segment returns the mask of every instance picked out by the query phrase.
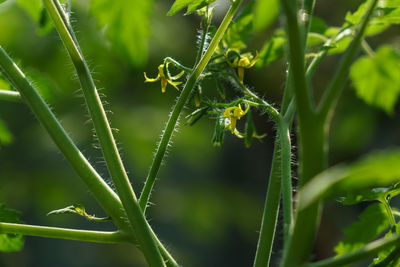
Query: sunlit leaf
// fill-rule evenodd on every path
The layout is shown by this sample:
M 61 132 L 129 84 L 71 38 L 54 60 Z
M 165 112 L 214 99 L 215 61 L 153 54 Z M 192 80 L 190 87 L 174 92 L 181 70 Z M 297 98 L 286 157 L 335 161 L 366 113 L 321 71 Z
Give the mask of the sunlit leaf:
M 354 251 L 364 247 L 368 243 L 379 237 L 380 234 L 387 229 L 390 225 L 385 209 L 383 205 L 379 203 L 375 203 L 368 206 L 359 216 L 359 221 L 355 222 L 350 226 L 343 229 L 345 237 L 334 249 L 337 256 L 343 255 Z
M 22 7 L 36 23 L 39 27 L 39 34 L 43 35 L 49 33 L 53 27 L 51 20 L 43 5 L 42 0 L 17 0 L 18 5 Z
M 316 33 L 323 36 L 328 28 L 328 27 L 324 20 L 318 17 L 314 16 L 313 16 L 311 21 L 310 28 L 310 33 Z M 307 46 L 312 46 L 317 44 L 324 43 L 324 40 L 320 38 L 316 37 L 312 34 L 309 34 L 307 40 Z
M 85 208 L 84 206 L 80 204 L 75 204 L 77 205 L 72 205 L 65 208 L 60 209 L 49 212 L 47 215 L 51 215 L 68 214 L 76 214 L 81 216 L 89 220 L 96 221 L 109 221 L 112 219 L 109 217 L 100 218 L 93 215 L 90 215 L 86 213 Z
M 1 73 L 0 74 L 0 89 L 5 90 L 10 90 L 11 88 L 11 84 L 3 77 Z
M 369 188 L 380 187 L 388 185 L 392 183 L 400 181 L 400 149 L 386 151 L 373 153 L 350 165 L 339 165 L 330 168 L 316 176 L 301 189 L 299 193 L 299 210 L 303 209 L 325 197 L 336 195 L 342 195 L 349 192 L 355 192 Z
M 268 65 L 277 60 L 283 57 L 284 53 L 284 45 L 287 41 L 286 36 L 283 30 L 279 28 L 273 35 L 263 46 L 261 50 L 259 55 L 259 59 L 256 64 L 257 67 L 262 67 Z
M 173 15 L 186 7 L 187 7 L 187 11 L 185 14 L 187 15 L 193 13 L 193 12 L 202 8 L 214 2 L 216 0 L 176 0 L 167 14 L 169 16 Z
M 364 56 L 357 60 L 352 66 L 350 72 L 350 77 L 356 90 L 357 96 L 364 100 L 368 104 L 382 109 L 389 114 L 393 114 L 393 109 L 400 93 L 400 55 L 388 46 L 382 46 L 377 52 L 375 56 L 371 57 Z
M 91 0 L 91 13 L 97 20 L 100 26 L 105 28 L 107 37 L 111 42 L 114 48 L 120 53 L 122 57 L 127 59 L 132 64 L 136 66 L 144 64 L 147 58 L 147 39 L 149 35 L 149 16 L 153 5 L 153 1 L 149 0 L 144 1 L 140 0 L 129 0 L 131 1 L 117 0 L 112 1 L 106 0 Z
M 228 28 L 223 38 L 221 43 L 225 50 L 230 49 L 234 50 L 239 51 L 247 47 L 248 42 L 254 34 L 253 29 L 253 21 L 252 8 L 254 2 L 250 2 L 242 11 L 239 15 L 237 19 L 233 22 L 231 24 Z
M 279 1 L 277 0 L 257 0 L 255 5 L 254 6 L 253 11 L 254 21 L 253 25 L 255 31 L 261 31 L 267 28 L 277 19 L 279 12 Z
M 366 35 L 370 36 L 378 34 L 389 27 L 392 24 L 400 24 L 400 5 L 397 0 L 380 0 L 378 3 L 372 18 L 366 31 Z M 361 20 L 365 13 L 371 1 L 372 0 L 368 0 L 360 5 L 358 9 L 353 13 L 349 12 L 346 14 L 345 21 L 353 25 L 357 25 Z
M 12 143 L 14 138 L 13 139 L 13 135 L 12 135 L 4 121 L 0 119 L 0 146 L 3 145 L 8 145 Z
M 0 251 L 7 252 L 9 252 L 18 251 L 22 249 L 24 244 L 24 239 L 22 235 L 12 234 L 0 234 Z M 21 214 L 17 211 L 12 209 L 9 209 L 4 206 L 4 204 L 0 203 L 0 222 L 13 223 L 20 223 L 20 222 L 19 218 Z

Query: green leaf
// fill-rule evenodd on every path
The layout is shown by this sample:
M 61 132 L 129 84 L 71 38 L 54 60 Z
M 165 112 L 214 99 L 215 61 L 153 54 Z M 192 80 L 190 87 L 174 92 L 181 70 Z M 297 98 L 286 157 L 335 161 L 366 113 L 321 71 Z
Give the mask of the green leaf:
M 374 57 L 360 57 L 352 66 L 350 72 L 350 76 L 356 91 L 358 97 L 362 99 L 368 104 L 382 109 L 389 114 L 393 114 L 393 109 L 397 101 L 400 91 L 400 55 L 394 51 L 390 46 L 381 46 Z
M 255 6 L 254 4 L 253 13 L 254 20 L 253 27 L 254 25 L 254 30 L 258 32 L 266 29 L 276 20 L 279 14 L 279 1 L 277 0 L 257 0 Z
M 366 31 L 366 35 L 370 36 L 378 34 L 389 27 L 392 24 L 400 24 L 400 5 L 398 0 L 380 0 L 374 13 L 374 17 L 372 18 Z M 357 25 L 361 20 L 364 15 L 367 8 L 371 1 L 372 0 L 368 0 L 359 6 L 359 8 L 353 13 L 348 12 L 346 15 L 345 20 L 349 23 L 353 25 Z
M 221 44 L 225 52 L 228 49 L 233 49 L 231 50 L 239 51 L 246 48 L 249 41 L 254 34 L 253 29 L 253 21 L 252 8 L 254 2 L 250 2 L 241 12 L 235 21 L 231 23 L 226 32 L 222 40 Z
M 364 247 L 368 243 L 374 240 L 390 226 L 390 223 L 387 217 L 385 209 L 383 205 L 379 203 L 375 203 L 368 206 L 359 216 L 359 220 L 348 227 L 343 229 L 344 235 L 345 233 L 345 238 L 341 241 L 338 244 L 334 249 L 337 256 L 344 255 Z
M 11 85 L 8 80 L 6 80 L 3 76 L 1 72 L 0 73 L 0 89 L 7 90 L 11 90 Z
M 22 235 L 10 234 L 0 234 L 0 251 L 6 252 L 10 252 L 17 251 L 21 250 L 24 244 L 24 239 Z M 21 223 L 19 219 L 20 215 L 21 215 L 18 211 L 11 209 L 5 208 L 4 204 L 0 203 L 0 222 L 13 223 Z
M 390 247 L 380 251 L 377 256 L 373 261 L 373 263 L 368 267 L 398 267 L 400 263 L 400 250 L 398 249 L 394 249 L 397 247 L 393 246 L 391 247 Z M 395 234 L 400 232 L 400 224 L 396 224 L 395 230 Z M 388 237 L 392 235 L 392 232 L 388 232 L 384 237 Z
M 81 216 L 89 220 L 101 222 L 99 221 L 109 221 L 112 219 L 109 217 L 105 217 L 101 218 L 97 217 L 94 215 L 90 215 L 86 213 L 85 208 L 84 206 L 80 204 L 76 204 L 76 205 L 69 206 L 65 208 L 60 209 L 49 212 L 47 215 L 51 215 L 68 214 L 76 214 Z
M 135 66 L 139 66 L 145 63 L 147 59 L 147 52 L 148 48 L 147 44 L 147 40 L 150 31 L 149 24 L 150 13 L 152 9 L 153 1 L 149 0 L 144 1 L 140 0 L 129 0 L 131 1 L 117 0 L 112 1 L 106 0 L 91 0 L 91 13 L 97 20 L 100 26 L 106 28 L 106 36 L 111 42 L 116 51 L 119 52 L 122 57 L 128 59 L 129 62 Z
M 7 127 L 7 126 L 4 121 L 0 119 L 0 145 L 8 145 L 12 143 L 14 138 L 13 136 Z
M 375 201 L 373 200 L 383 201 L 386 199 L 390 199 L 400 194 L 400 183 L 397 183 L 389 187 L 380 187 L 369 189 L 370 188 L 367 189 L 355 192 L 351 192 L 345 197 L 341 200 L 342 203 L 346 205 L 351 205 L 364 201 Z
M 0 0 L 0 4 L 6 1 L 7 0 Z
M 326 23 L 323 19 L 319 17 L 313 16 L 311 22 L 310 28 L 310 32 L 313 32 L 323 34 L 328 28 L 328 27 Z
M 259 59 L 256 64 L 256 67 L 262 67 L 268 65 L 277 60 L 283 57 L 284 53 L 284 46 L 287 41 L 285 33 L 282 29 L 278 29 L 273 35 L 263 46 L 259 55 Z
M 184 15 L 189 15 L 195 11 L 200 9 L 214 2 L 216 0 L 176 0 L 167 14 L 169 16 L 173 15 L 186 7 L 187 7 L 187 11 Z
M 299 191 L 299 202 L 298 209 L 301 210 L 318 201 L 326 197 L 351 192 L 357 192 L 368 188 L 381 187 L 396 182 L 400 181 L 400 149 L 395 149 L 382 152 L 373 153 L 348 166 L 342 165 L 338 165 L 330 168 L 316 176 Z
M 17 0 L 18 5 L 25 10 L 28 14 L 36 23 L 39 27 L 39 33 L 40 35 L 44 35 L 48 33 L 52 30 L 53 26 L 50 18 L 43 5 L 42 0 Z

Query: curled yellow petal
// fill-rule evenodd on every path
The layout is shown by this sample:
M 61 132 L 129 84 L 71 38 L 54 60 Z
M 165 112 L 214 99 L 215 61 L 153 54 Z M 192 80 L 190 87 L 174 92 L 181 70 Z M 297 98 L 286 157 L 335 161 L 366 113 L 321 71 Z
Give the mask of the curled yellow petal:
M 180 73 L 174 76 L 170 77 L 171 80 L 176 80 L 182 77 L 184 73 L 184 71 L 181 71 Z
M 155 82 L 160 80 L 160 76 L 159 75 L 155 78 L 148 78 L 146 74 L 146 72 L 144 72 L 145 82 Z

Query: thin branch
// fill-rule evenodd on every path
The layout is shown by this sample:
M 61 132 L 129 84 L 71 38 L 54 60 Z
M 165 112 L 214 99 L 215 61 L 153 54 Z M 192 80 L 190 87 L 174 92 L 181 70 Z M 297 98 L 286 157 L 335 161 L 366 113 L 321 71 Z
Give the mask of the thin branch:
M 363 248 L 347 254 L 337 257 L 327 259 L 323 260 L 313 263 L 308 263 L 303 267 L 339 267 L 354 263 L 372 257 L 381 251 L 392 246 L 396 246 L 396 250 L 400 245 L 400 235 L 394 234 L 389 237 L 379 239 L 368 244 Z
M 2 100 L 14 102 L 18 102 L 18 103 L 22 102 L 22 99 L 20 93 L 16 91 L 6 90 L 0 89 L 0 100 Z
M 340 63 L 338 68 L 326 90 L 318 107 L 319 116 L 324 119 L 328 118 L 331 112 L 333 112 L 333 108 L 337 102 L 347 80 L 349 69 L 362 41 L 363 36 L 366 29 L 378 0 L 373 0 L 368 7 L 364 16 L 361 22 L 359 30 L 356 33 L 352 42 L 343 57 Z
M 238 8 L 242 0 L 238 0 L 233 3 L 219 27 L 206 51 L 198 63 L 189 77 L 185 85 L 171 114 L 164 131 L 160 142 L 156 152 L 142 192 L 139 201 L 141 209 L 145 212 L 155 180 L 163 159 L 180 114 L 191 92 L 198 80 L 200 76 L 213 54 L 224 34 Z
M 80 241 L 102 243 L 115 243 L 130 242 L 132 238 L 120 231 L 110 232 L 99 231 L 83 230 L 62 228 L 31 225 L 10 223 L 0 223 L 0 233 L 17 234 L 42 237 L 64 239 Z
M 375 55 L 375 53 L 368 43 L 365 39 L 362 39 L 361 45 L 363 49 L 370 57 L 374 57 Z

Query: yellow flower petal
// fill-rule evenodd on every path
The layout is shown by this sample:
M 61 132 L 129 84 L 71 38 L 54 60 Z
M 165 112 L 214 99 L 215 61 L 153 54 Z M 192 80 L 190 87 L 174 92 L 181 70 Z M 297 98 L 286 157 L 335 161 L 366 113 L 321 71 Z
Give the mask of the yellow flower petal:
M 180 73 L 174 76 L 170 77 L 171 80 L 176 80 L 183 76 L 184 72 L 185 71 L 181 71 Z
M 241 84 L 243 84 L 244 78 L 244 67 L 238 67 L 238 76 Z
M 163 77 L 162 79 L 161 77 L 161 89 L 162 93 L 165 93 L 168 80 Z
M 167 80 L 167 82 L 177 89 L 179 92 L 179 88 L 176 86 L 183 83 L 181 82 L 176 82 L 169 80 Z
M 155 78 L 148 78 L 146 74 L 146 72 L 144 72 L 145 82 L 155 82 L 160 80 L 160 76 L 159 75 Z

